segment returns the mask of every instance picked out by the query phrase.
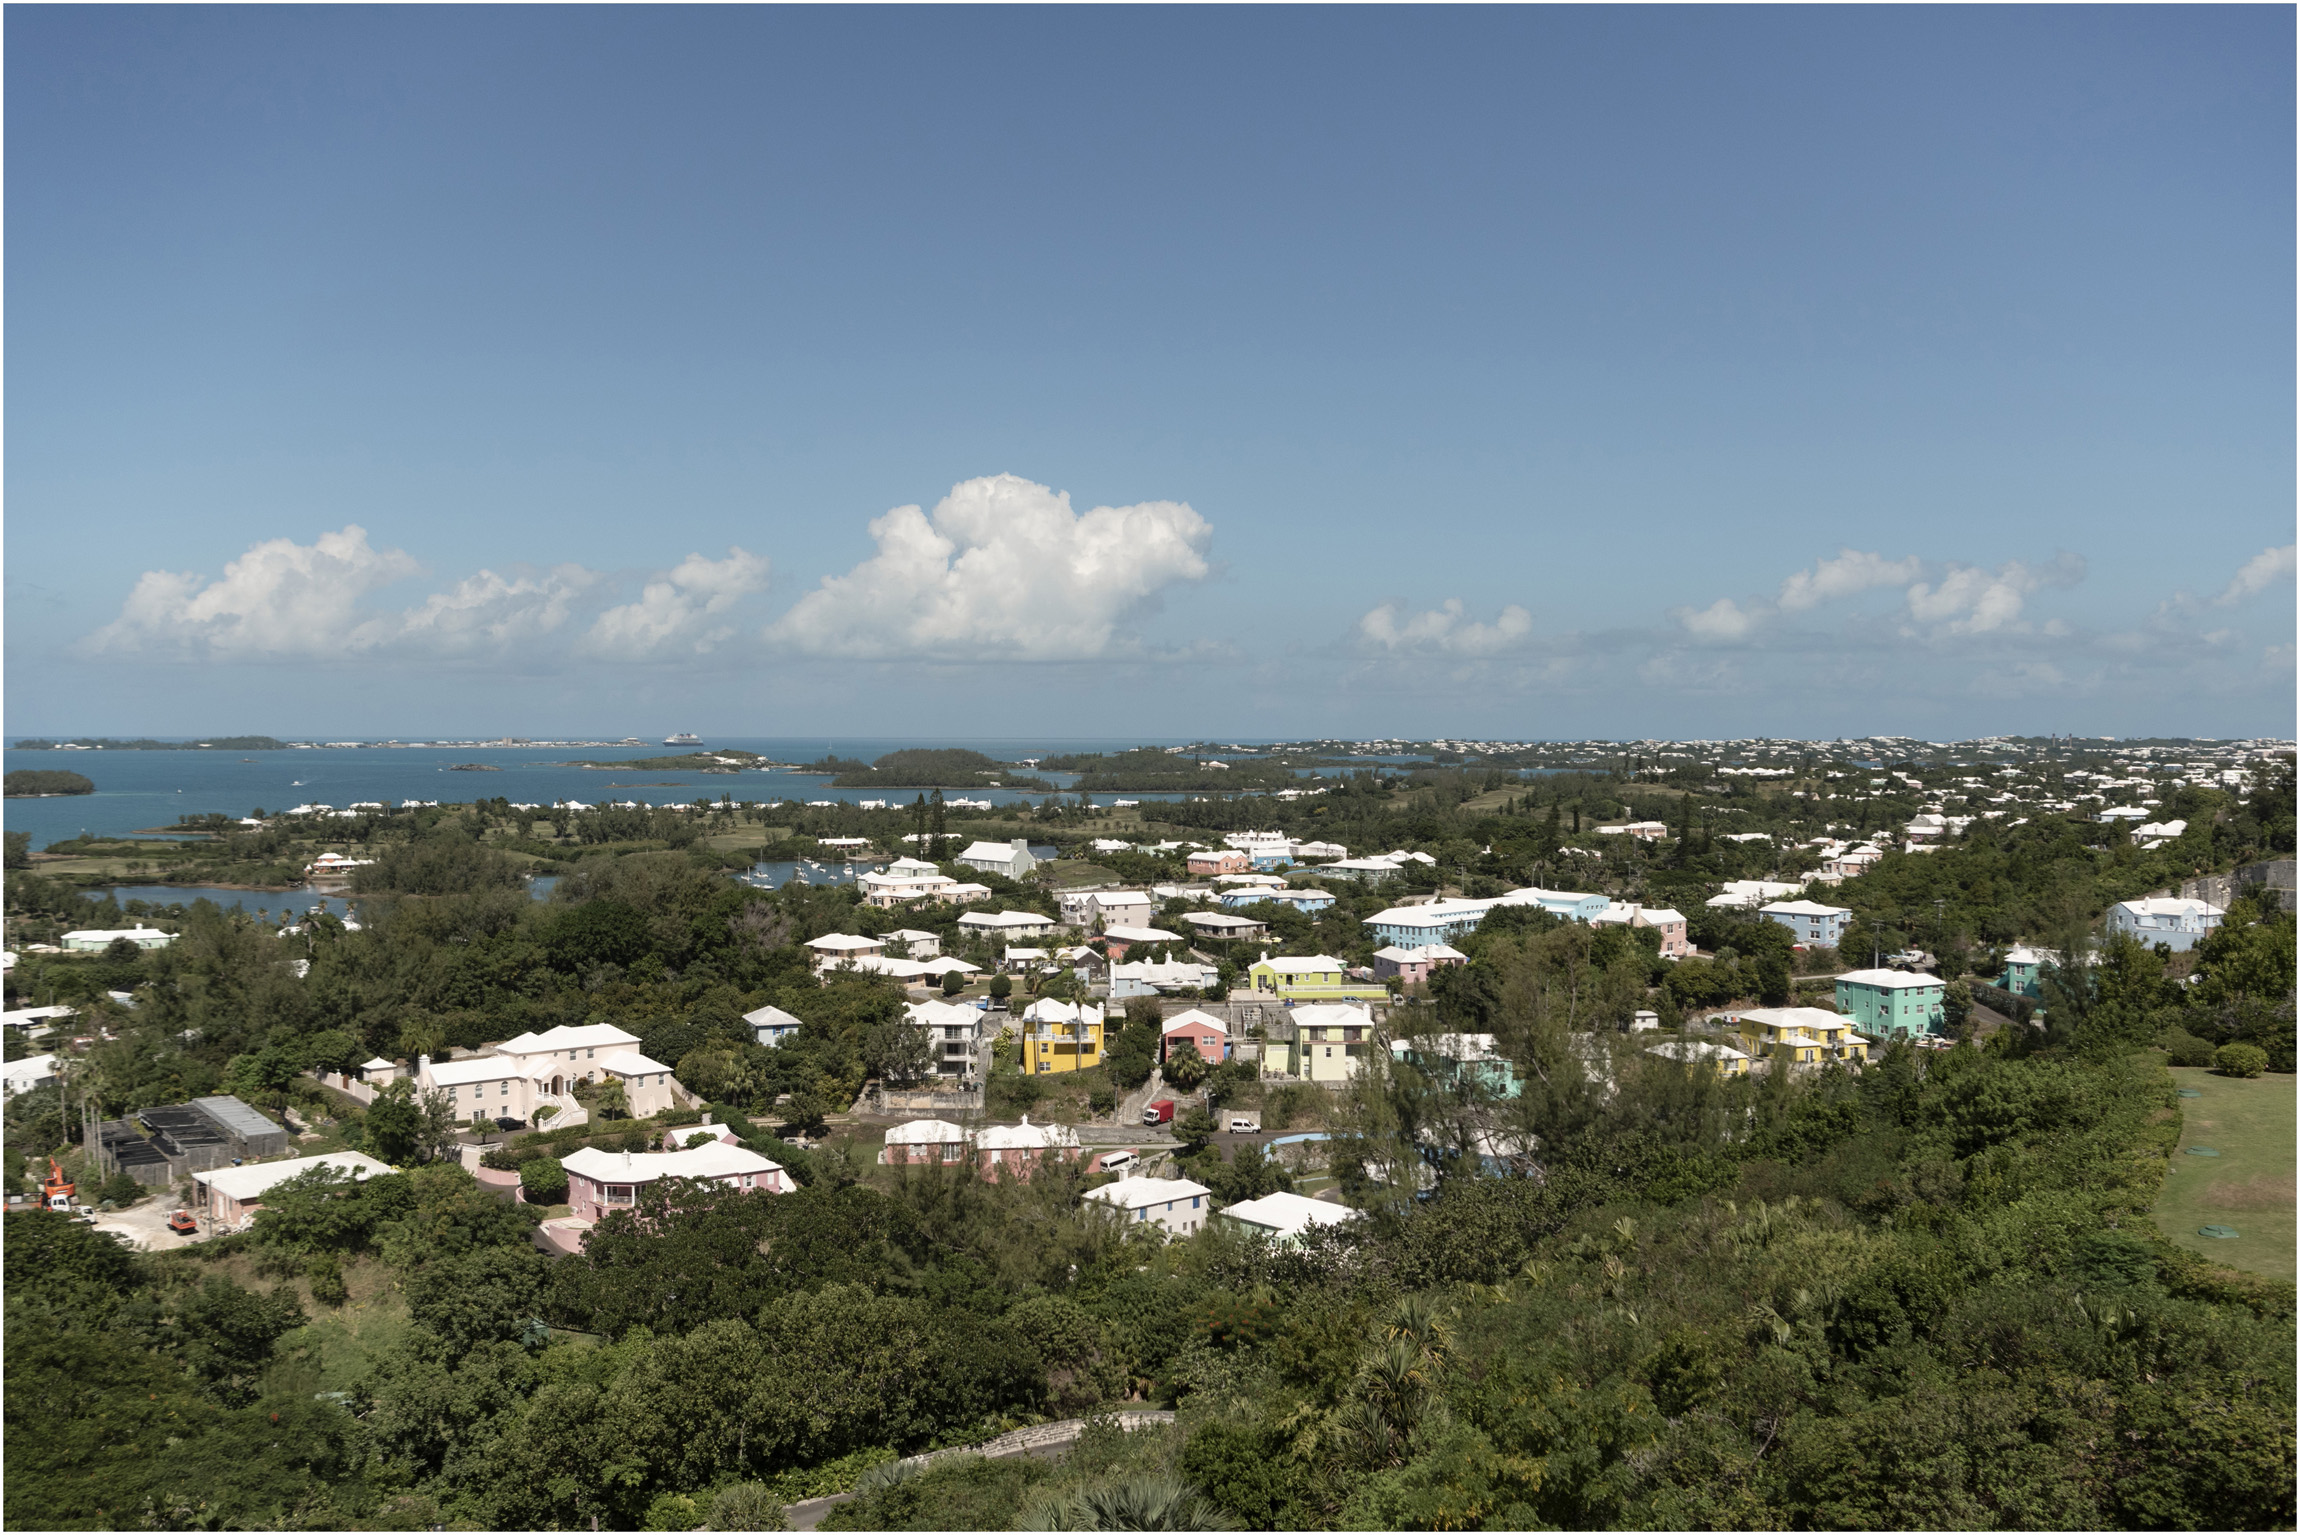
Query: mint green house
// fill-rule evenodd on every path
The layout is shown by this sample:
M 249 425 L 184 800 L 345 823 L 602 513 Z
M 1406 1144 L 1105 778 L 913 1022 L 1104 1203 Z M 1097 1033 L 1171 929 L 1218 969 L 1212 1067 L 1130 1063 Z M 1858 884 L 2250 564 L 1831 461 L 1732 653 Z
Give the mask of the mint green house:
M 1858 1030 L 1875 1038 L 1916 1038 L 1939 1033 L 1943 1027 L 1945 982 L 1938 976 L 1872 968 L 1836 977 L 1836 999 L 1839 1009 L 1853 1019 Z
M 1450 1085 L 1473 1082 L 1493 1097 L 1515 1098 L 1522 1090 L 1511 1062 L 1498 1051 L 1496 1037 L 1491 1034 L 1446 1034 L 1393 1040 L 1391 1044 L 1392 1058 L 1412 1065 L 1436 1081 Z
M 2005 970 L 1998 983 L 2002 989 L 2017 996 L 2033 999 L 2041 998 L 2040 973 L 2044 965 L 2057 962 L 2057 956 L 2049 951 L 2017 946 L 2007 953 Z

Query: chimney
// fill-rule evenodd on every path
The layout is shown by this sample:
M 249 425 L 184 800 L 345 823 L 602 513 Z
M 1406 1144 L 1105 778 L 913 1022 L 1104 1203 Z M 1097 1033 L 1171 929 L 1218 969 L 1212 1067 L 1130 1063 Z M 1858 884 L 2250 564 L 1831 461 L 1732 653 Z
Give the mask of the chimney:
M 431 1057 L 427 1054 L 422 1054 L 417 1057 L 417 1069 L 419 1072 L 429 1068 L 431 1062 Z
M 700 1124 L 706 1128 L 712 1125 L 712 1113 L 706 1109 L 702 1114 Z

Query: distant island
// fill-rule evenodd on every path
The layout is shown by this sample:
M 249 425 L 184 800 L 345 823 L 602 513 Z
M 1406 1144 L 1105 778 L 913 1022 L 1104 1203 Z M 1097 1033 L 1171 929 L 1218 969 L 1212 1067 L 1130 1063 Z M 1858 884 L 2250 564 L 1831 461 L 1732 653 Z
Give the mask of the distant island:
M 498 772 L 502 770 L 499 766 L 481 763 L 450 764 L 446 770 L 455 771 Z
M 268 736 L 221 736 L 196 742 L 168 741 L 149 739 L 77 738 L 61 742 L 38 738 L 18 740 L 12 748 L 18 750 L 228 750 L 237 751 L 286 749 L 287 743 Z
M 1012 772 L 1011 767 L 974 750 L 916 748 L 888 752 L 871 763 L 829 756 L 800 770 L 809 773 L 832 773 L 834 787 L 901 789 L 948 788 L 1002 788 L 1016 790 L 1052 791 L 1048 781 Z
M 1039 764 L 1043 769 L 1079 773 L 1073 792 L 1208 790 L 1218 792 L 1279 788 L 1301 784 L 1304 780 L 1295 768 L 1312 766 L 1320 759 L 1305 757 L 1283 762 L 1269 759 L 1226 760 L 1173 753 L 1159 748 L 1140 748 L 1113 754 L 1073 754 L 1046 758 Z
M 729 774 L 767 766 L 770 760 L 756 753 L 734 749 L 713 751 L 707 750 L 681 755 L 607 761 L 579 759 L 569 765 L 592 770 L 623 771 L 682 771 Z
M 4 796 L 10 798 L 64 796 L 93 794 L 95 786 L 91 780 L 77 773 L 60 770 L 27 770 L 8 771 L 4 781 Z

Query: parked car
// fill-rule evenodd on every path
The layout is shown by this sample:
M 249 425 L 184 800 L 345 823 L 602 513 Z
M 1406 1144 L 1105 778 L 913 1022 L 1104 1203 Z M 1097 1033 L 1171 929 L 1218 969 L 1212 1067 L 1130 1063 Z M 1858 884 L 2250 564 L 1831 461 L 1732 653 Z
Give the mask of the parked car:
M 1247 1134 L 1259 1133 L 1260 1129 L 1258 1115 L 1232 1114 L 1228 1120 L 1228 1130 L 1234 1134 L 1242 1133 Z
M 1175 1101 L 1170 1099 L 1162 1099 L 1150 1103 L 1144 1110 L 1143 1121 L 1146 1126 L 1170 1124 L 1175 1117 Z

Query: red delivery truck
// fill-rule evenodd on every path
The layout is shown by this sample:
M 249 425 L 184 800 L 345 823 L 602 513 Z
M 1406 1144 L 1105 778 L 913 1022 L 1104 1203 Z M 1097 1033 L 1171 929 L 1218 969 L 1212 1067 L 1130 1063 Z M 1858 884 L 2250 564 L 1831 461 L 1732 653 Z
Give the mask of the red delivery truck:
M 1147 1126 L 1155 1126 L 1173 1122 L 1175 1111 L 1175 1102 L 1169 1098 L 1151 1102 L 1144 1110 L 1143 1121 Z

